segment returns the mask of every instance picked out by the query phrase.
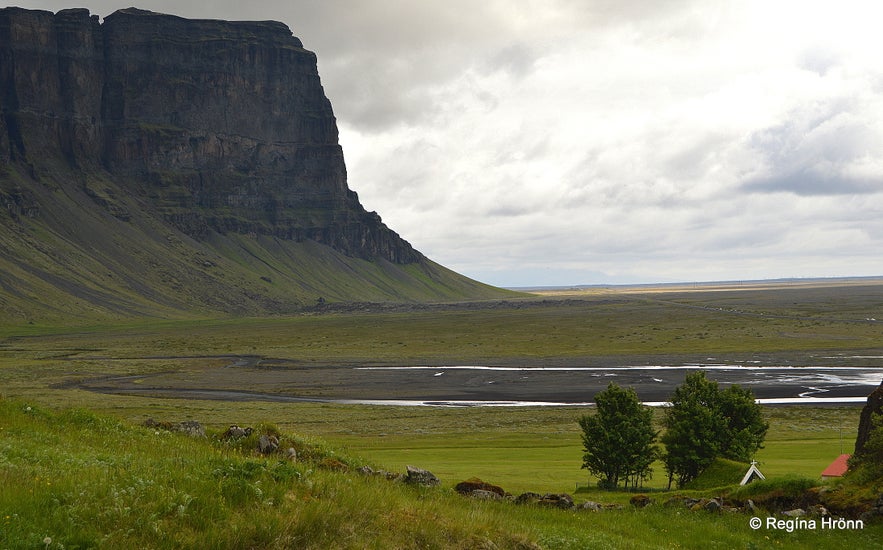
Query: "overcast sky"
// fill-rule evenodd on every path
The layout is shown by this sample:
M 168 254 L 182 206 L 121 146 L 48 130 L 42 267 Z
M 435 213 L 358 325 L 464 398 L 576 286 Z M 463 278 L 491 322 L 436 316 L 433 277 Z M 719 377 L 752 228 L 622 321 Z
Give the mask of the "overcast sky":
M 388 0 L 140 1 L 137 7 L 194 18 L 280 20 L 318 56 L 320 76 L 337 118 L 351 186 L 365 205 L 428 257 L 463 274 L 498 286 L 517 286 L 883 275 L 883 5 L 867 1 L 556 0 L 422 1 Z M 16 5 L 55 11 L 81 4 L 102 17 L 130 4 L 96 0 L 61 2 L 36 0 Z

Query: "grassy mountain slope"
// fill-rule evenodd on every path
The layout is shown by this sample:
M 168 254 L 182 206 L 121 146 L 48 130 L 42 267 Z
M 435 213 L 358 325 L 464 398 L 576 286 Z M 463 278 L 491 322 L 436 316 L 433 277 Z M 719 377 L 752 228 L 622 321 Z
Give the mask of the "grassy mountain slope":
M 430 261 L 400 265 L 381 259 L 371 261 L 347 256 L 331 248 L 309 240 L 300 242 L 268 236 L 212 233 L 200 242 L 175 229 L 144 200 L 123 191 L 111 176 L 98 172 L 76 172 L 44 169 L 37 183 L 13 164 L 0 168 L 0 196 L 6 197 L 7 207 L 0 217 L 0 306 L 9 320 L 127 317 L 144 315 L 171 316 L 218 313 L 247 314 L 285 313 L 314 306 L 320 298 L 326 301 L 426 301 L 501 297 L 508 292 L 467 279 Z

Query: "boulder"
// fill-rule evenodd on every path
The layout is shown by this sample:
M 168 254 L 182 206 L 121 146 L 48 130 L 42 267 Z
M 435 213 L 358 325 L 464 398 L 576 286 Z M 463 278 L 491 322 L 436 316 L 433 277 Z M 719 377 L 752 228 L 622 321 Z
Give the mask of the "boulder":
M 646 495 L 642 494 L 631 496 L 630 501 L 631 505 L 637 508 L 642 508 L 652 503 L 652 499 Z
M 723 504 L 719 499 L 710 499 L 704 498 L 694 502 L 689 508 L 693 511 L 697 511 L 704 510 L 710 512 L 720 512 Z
M 232 425 L 222 434 L 221 438 L 225 440 L 236 439 L 249 436 L 253 432 L 253 428 L 249 427 L 243 428 L 236 425 Z
M 537 503 L 542 506 L 554 507 L 561 509 L 572 509 L 575 507 L 573 499 L 569 494 L 564 493 L 554 494 L 550 493 L 542 496 Z
M 454 488 L 459 494 L 467 495 L 475 491 L 486 491 L 494 493 L 500 497 L 505 496 L 505 492 L 501 487 L 485 482 L 480 479 L 474 477 L 459 483 Z
M 277 437 L 272 435 L 267 435 L 265 434 L 260 436 L 258 443 L 258 450 L 263 454 L 270 454 L 278 450 L 279 446 L 279 441 Z
M 286 458 L 292 462 L 297 462 L 297 451 L 293 447 L 289 447 L 286 451 Z
M 404 481 L 406 478 L 405 474 L 395 472 L 391 472 L 383 470 L 378 470 L 376 475 L 380 475 L 384 477 L 389 481 Z
M 577 506 L 577 510 L 590 511 L 602 511 L 602 505 L 596 502 L 590 501 L 586 501 Z
M 703 507 L 703 509 L 709 512 L 720 512 L 723 506 L 722 502 L 718 499 L 710 499 Z
M 205 437 L 205 433 L 204 429 L 199 422 L 190 420 L 192 421 L 184 421 L 180 422 L 176 425 L 173 425 L 172 430 L 182 433 L 192 437 Z
M 423 486 L 436 486 L 440 484 L 440 480 L 435 475 L 428 471 L 408 465 L 406 468 L 406 472 L 405 481 L 408 483 Z

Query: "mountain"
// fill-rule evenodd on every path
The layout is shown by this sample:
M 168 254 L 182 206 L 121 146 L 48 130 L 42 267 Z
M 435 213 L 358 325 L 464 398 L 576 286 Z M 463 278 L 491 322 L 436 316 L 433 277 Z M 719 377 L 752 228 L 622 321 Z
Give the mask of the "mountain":
M 191 20 L 129 8 L 100 19 L 82 8 L 51 12 L 10 8 L 0 9 L 0 303 L 7 320 L 37 317 L 164 315 L 193 311 L 256 314 L 298 311 L 326 301 L 421 301 L 501 297 L 508 293 L 469 279 L 430 261 L 359 203 L 357 194 L 349 188 L 335 117 L 320 82 L 315 57 L 283 23 Z

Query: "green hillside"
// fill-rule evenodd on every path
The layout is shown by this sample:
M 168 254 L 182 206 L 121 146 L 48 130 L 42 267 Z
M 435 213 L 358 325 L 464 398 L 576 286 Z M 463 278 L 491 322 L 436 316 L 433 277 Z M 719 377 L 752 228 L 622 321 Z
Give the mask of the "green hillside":
M 321 302 L 400 302 L 498 298 L 512 293 L 473 281 L 428 260 L 407 264 L 395 264 L 384 259 L 368 260 L 352 257 L 309 239 L 300 242 L 264 235 L 210 233 L 199 241 L 179 231 L 150 205 L 126 192 L 109 175 L 45 171 L 36 181 L 12 164 L 0 168 L 0 194 L 7 206 L 0 218 L 0 306 L 8 320 L 49 320 L 153 316 L 171 317 L 218 313 L 257 315 L 292 312 L 310 308 Z

